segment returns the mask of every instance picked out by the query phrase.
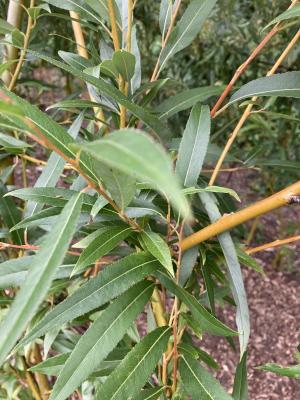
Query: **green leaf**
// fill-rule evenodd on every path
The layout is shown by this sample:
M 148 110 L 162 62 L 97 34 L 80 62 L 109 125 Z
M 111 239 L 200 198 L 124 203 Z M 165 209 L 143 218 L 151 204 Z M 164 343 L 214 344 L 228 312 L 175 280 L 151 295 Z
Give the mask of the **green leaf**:
M 206 86 L 198 88 L 190 89 L 170 97 L 165 100 L 159 105 L 154 110 L 161 115 L 159 117 L 161 120 L 169 118 L 179 112 L 187 109 L 193 107 L 196 103 L 205 101 L 213 96 L 218 95 L 223 91 L 223 87 Z
M 128 398 L 137 396 L 152 372 L 166 348 L 171 332 L 171 328 L 167 327 L 163 327 L 155 330 L 150 333 L 130 351 L 121 363 L 118 368 L 115 369 L 96 393 L 95 400 L 128 400 Z
M 141 252 L 130 255 L 108 266 L 95 278 L 90 280 L 81 287 L 72 295 L 58 305 L 51 311 L 39 322 L 33 328 L 25 337 L 20 344 L 24 345 L 43 335 L 54 328 L 62 326 L 63 324 L 89 312 L 101 306 L 122 293 L 145 277 L 152 274 L 159 266 L 159 263 L 148 253 Z
M 22 216 L 20 211 L 15 204 L 12 199 L 8 197 L 4 197 L 7 192 L 6 187 L 0 183 L 0 213 L 3 219 L 4 224 L 10 229 L 20 222 Z M 10 233 L 11 238 L 14 244 L 19 245 L 23 245 L 23 240 L 24 234 L 22 229 L 17 230 Z
M 44 209 L 29 217 L 23 219 L 12 228 L 9 230 L 12 232 L 21 228 L 26 228 L 34 226 L 38 226 L 49 223 L 50 220 L 51 222 L 51 217 L 57 216 L 61 212 L 61 208 L 59 207 L 50 207 L 45 209 Z
M 217 319 L 198 302 L 196 298 L 181 287 L 177 285 L 176 281 L 171 278 L 162 271 L 157 271 L 153 273 L 165 287 L 172 293 L 176 296 L 184 303 L 185 303 L 190 310 L 192 314 L 194 319 L 200 324 L 202 330 L 214 335 L 221 336 L 233 336 L 237 334 L 237 333 L 225 325 Z
M 34 187 L 54 187 L 57 183 L 64 169 L 66 162 L 58 153 L 52 152 L 49 157 L 46 165 L 43 169 L 41 174 L 36 181 Z M 72 138 L 76 138 L 80 130 L 83 121 L 84 115 L 82 112 L 74 121 L 68 130 L 68 132 Z M 43 206 L 40 204 L 28 202 L 26 206 L 25 215 L 31 215 L 41 210 Z
M 292 366 L 284 367 L 277 364 L 271 363 L 269 363 L 264 365 L 257 367 L 258 370 L 261 370 L 274 373 L 281 376 L 286 376 L 292 378 L 296 378 L 300 379 L 300 364 Z
M 64 207 L 68 200 L 73 196 L 77 194 L 77 192 L 73 190 L 63 188 L 45 187 L 37 187 L 35 188 L 28 188 L 18 189 L 10 192 L 5 195 L 5 197 L 11 196 L 19 198 L 26 201 L 34 201 L 38 203 L 45 204 L 55 207 Z M 84 210 L 91 210 L 91 209 L 95 202 L 95 197 L 84 193 L 82 195 L 82 204 Z
M 135 180 L 132 176 L 123 173 L 115 169 L 113 169 L 104 164 L 97 161 L 94 165 L 95 172 L 101 181 L 103 182 L 104 186 L 110 194 L 112 198 L 118 206 L 122 211 L 127 207 L 132 200 L 135 194 L 136 188 L 136 184 Z
M 293 18 L 299 18 L 300 16 L 300 4 L 295 4 L 291 9 L 287 10 L 271 21 L 264 29 L 264 30 L 273 25 L 278 23 L 279 22 L 287 20 Z
M 21 335 L 26 326 L 43 300 L 49 289 L 57 267 L 61 263 L 73 236 L 80 213 L 82 200 L 81 194 L 76 194 L 70 200 L 62 211 L 59 221 L 48 234 L 44 238 L 43 243 L 31 267 L 24 284 L 21 289 L 17 294 L 11 308 L 0 326 L 0 363 L 1 365 Z
M 63 368 L 53 388 L 50 398 L 52 400 L 63 400 L 69 396 L 100 364 L 119 342 L 122 338 L 134 320 L 144 307 L 153 292 L 154 284 L 148 281 L 145 281 L 138 284 L 116 299 L 93 323 L 83 336 L 79 340 Z
M 264 270 L 263 268 L 256 259 L 249 255 L 240 247 L 239 249 L 239 246 L 236 250 L 237 252 L 238 258 L 241 264 L 253 269 L 253 270 L 264 275 Z
M 255 80 L 251 81 L 243 86 L 236 92 L 234 94 L 227 105 L 230 105 L 236 102 L 250 97 L 257 96 L 268 96 L 289 97 L 300 98 L 300 71 L 296 71 L 292 72 L 288 72 L 280 74 L 276 74 L 272 76 L 260 78 Z
M 57 376 L 59 374 L 70 355 L 70 351 L 50 358 L 36 365 L 35 365 L 29 369 L 32 372 L 36 372 L 41 373 L 47 375 Z
M 172 165 L 170 160 L 160 145 L 142 131 L 130 129 L 124 129 L 110 133 L 107 137 L 100 140 L 78 146 L 77 148 L 83 150 L 101 162 L 124 173 L 135 177 L 135 178 L 149 182 L 153 187 L 165 195 L 181 213 L 183 217 L 191 217 L 191 211 L 188 203 L 182 194 L 177 180 L 172 170 Z
M 145 250 L 148 250 L 166 269 L 174 277 L 174 272 L 172 262 L 172 260 L 169 247 L 159 234 L 156 233 L 149 230 L 146 230 L 140 234 L 139 238 Z
M 75 141 L 67 131 L 57 123 L 49 116 L 25 100 L 17 96 L 13 93 L 1 88 L 0 90 L 15 103 L 23 111 L 26 116 L 26 119 L 29 120 L 37 126 L 40 132 L 40 138 L 42 141 L 46 140 L 46 142 L 51 144 L 51 147 L 55 149 L 55 151 L 62 154 L 66 157 L 72 159 L 76 159 L 76 153 L 70 149 L 70 144 L 75 143 Z M 83 171 L 84 171 L 97 183 L 97 178 L 91 169 L 90 162 L 88 158 L 81 157 L 79 164 Z M 22 121 L 24 120 L 15 118 L 14 121 L 23 131 L 27 133 L 29 132 L 34 135 L 38 135 L 36 131 L 30 131 L 27 125 Z
M 180 359 L 179 365 L 179 369 L 182 380 L 185 388 L 188 394 L 194 399 L 217 400 L 232 400 L 232 398 L 225 390 L 215 378 L 193 358 L 186 355 Z
M 0 34 L 5 34 L 12 33 L 12 32 L 15 28 L 14 26 L 9 23 L 5 20 L 4 19 L 0 19 Z
M 130 81 L 134 75 L 135 71 L 135 65 L 136 61 L 134 55 L 128 52 L 123 50 L 118 50 L 120 51 L 116 51 L 113 55 L 112 61 L 116 69 L 126 82 L 130 82 Z
M 248 400 L 248 394 L 247 373 L 247 352 L 245 352 L 240 362 L 237 367 L 234 382 L 233 390 L 233 394 L 232 395 L 235 400 Z
M 229 274 L 230 285 L 237 308 L 236 319 L 239 335 L 241 357 L 242 357 L 247 348 L 250 332 L 250 325 L 249 314 L 246 291 L 245 291 L 241 269 L 234 244 L 229 233 L 226 232 L 218 236 L 218 239 L 222 248 L 225 258 Z M 221 216 L 214 198 L 212 195 L 205 193 L 200 194 L 200 198 L 205 208 L 212 223 L 220 219 Z
M 174 55 L 185 48 L 190 45 L 200 31 L 206 19 L 207 19 L 215 5 L 217 0 L 192 0 L 180 20 L 172 31 L 168 41 L 166 45 L 163 49 L 161 53 L 160 60 L 160 65 L 159 72 L 163 69 L 167 61 Z
M 27 148 L 31 146 L 25 142 L 15 138 L 11 136 L 0 133 L 0 146 L 6 149 L 10 149 L 12 150 L 17 149 L 22 150 Z
M 205 188 L 204 188 L 193 187 L 187 188 L 183 190 L 183 193 L 187 195 L 191 195 L 197 193 L 219 193 L 228 194 L 230 195 L 238 201 L 240 202 L 241 200 L 237 193 L 232 189 L 223 187 L 215 186 L 209 186 Z
M 146 390 L 142 390 L 140 394 L 136 397 L 135 396 L 134 400 L 156 400 L 160 397 L 157 397 L 162 394 L 164 390 L 164 387 L 157 387 L 155 388 Z
M 29 270 L 31 266 L 35 259 L 35 256 L 26 256 L 20 258 L 8 260 L 0 264 L 0 288 L 4 289 L 12 287 L 17 287 L 22 285 L 26 279 Z M 61 279 L 69 277 L 74 267 L 73 263 L 70 265 L 63 265 L 59 266 L 55 273 L 54 279 Z
M 50 63 L 63 70 L 70 73 L 76 77 L 94 86 L 102 93 L 112 98 L 120 104 L 126 107 L 134 115 L 155 131 L 157 134 L 162 135 L 167 131 L 167 129 L 164 124 L 161 123 L 158 118 L 157 118 L 145 109 L 133 103 L 117 89 L 112 85 L 108 83 L 101 77 L 96 78 L 66 64 L 56 60 L 43 54 L 38 53 L 34 51 L 30 50 L 30 53 L 43 60 Z
M 162 36 L 162 38 L 164 38 L 170 25 L 172 16 L 173 6 L 173 0 L 161 0 L 160 8 L 159 23 Z
M 74 269 L 74 273 L 78 273 L 84 270 L 88 265 L 92 264 L 115 248 L 120 242 L 130 235 L 132 231 L 131 227 L 124 225 L 117 227 L 113 227 L 108 230 L 102 231 L 84 250 L 81 254 L 78 260 Z
M 196 184 L 203 165 L 207 150 L 210 136 L 211 123 L 209 106 L 206 106 L 197 105 L 193 107 L 180 144 L 176 166 L 176 171 L 185 187 L 191 186 L 195 186 Z

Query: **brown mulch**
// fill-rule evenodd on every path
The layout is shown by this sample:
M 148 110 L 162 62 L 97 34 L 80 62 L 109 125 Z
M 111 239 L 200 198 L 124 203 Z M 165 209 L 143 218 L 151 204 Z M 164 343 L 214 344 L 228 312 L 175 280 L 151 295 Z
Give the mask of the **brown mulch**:
M 283 365 L 290 365 L 296 363 L 294 355 L 300 342 L 300 298 L 299 294 L 300 276 L 299 262 L 300 242 L 277 250 L 271 249 L 265 252 L 255 254 L 256 258 L 264 268 L 265 276 L 243 267 L 244 280 L 248 297 L 251 323 L 251 334 L 249 346 L 248 368 L 249 400 L 300 400 L 300 380 L 280 377 L 274 374 L 256 370 L 255 366 L 273 362 Z M 291 226 L 296 227 L 293 234 L 299 234 L 300 206 L 296 207 L 285 207 L 273 213 L 261 218 L 257 236 L 260 240 L 260 244 L 266 243 L 280 237 L 284 238 Z M 224 339 L 213 337 L 205 337 L 202 343 L 203 348 L 210 352 L 220 364 L 221 368 L 217 375 L 223 385 L 231 390 L 233 382 L 235 369 L 239 355 L 233 351 Z M 243 199 L 242 206 L 253 200 L 253 191 L 248 189 L 243 193 L 237 189 L 250 187 L 247 183 L 247 176 L 235 175 L 228 186 L 236 189 Z M 232 326 L 234 322 L 234 314 L 231 308 L 220 311 L 223 320 Z

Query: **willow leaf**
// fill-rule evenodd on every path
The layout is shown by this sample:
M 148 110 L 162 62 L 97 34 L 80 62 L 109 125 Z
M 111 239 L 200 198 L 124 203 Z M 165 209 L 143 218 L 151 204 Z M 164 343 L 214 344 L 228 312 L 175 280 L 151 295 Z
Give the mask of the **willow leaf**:
M 44 238 L 42 246 L 34 260 L 25 282 L 18 293 L 8 313 L 0 326 L 0 365 L 3 362 L 21 335 L 24 329 L 45 297 L 55 273 L 56 269 L 62 261 L 75 231 L 76 225 L 80 214 L 82 199 L 80 193 L 75 195 L 69 201 L 63 210 L 58 222 L 48 234 Z
M 33 327 L 33 329 L 26 335 L 20 344 L 24 345 L 43 335 L 50 330 L 89 312 L 90 311 L 101 306 L 122 293 L 145 277 L 152 274 L 159 266 L 157 260 L 148 253 L 143 252 L 130 255 L 110 265 L 106 268 L 95 278 L 90 280 L 77 290 L 69 297 L 58 305 Z
M 50 398 L 50 400 L 63 400 L 69 396 L 100 364 L 105 358 L 109 354 L 122 338 L 136 317 L 143 309 L 146 303 L 150 299 L 154 286 L 150 281 L 144 281 L 133 287 L 116 299 L 93 323 L 90 327 L 80 339 L 65 364 L 53 388 Z
M 128 400 L 128 398 L 133 398 L 138 395 L 140 391 L 149 377 L 166 348 L 171 332 L 171 328 L 167 327 L 161 327 L 163 328 L 158 328 L 150 333 L 130 351 L 121 363 L 106 380 L 96 393 L 95 400 Z

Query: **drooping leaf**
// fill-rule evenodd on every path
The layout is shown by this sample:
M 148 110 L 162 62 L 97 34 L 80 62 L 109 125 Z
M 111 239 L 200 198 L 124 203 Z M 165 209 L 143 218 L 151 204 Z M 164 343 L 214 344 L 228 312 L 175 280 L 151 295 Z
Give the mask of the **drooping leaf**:
M 180 358 L 179 366 L 180 374 L 185 388 L 188 394 L 194 399 L 217 400 L 232 400 L 232 398 L 215 378 L 193 358 L 185 355 Z
M 172 260 L 169 247 L 159 234 L 156 233 L 149 230 L 146 230 L 140 234 L 139 238 L 144 248 L 152 254 L 166 269 L 170 274 L 174 276 L 174 272 L 172 262 Z
M 74 273 L 77 273 L 85 269 L 86 267 L 95 262 L 100 258 L 107 254 L 112 250 L 133 231 L 131 228 L 124 224 L 124 225 L 117 227 L 113 227 L 107 230 L 103 231 L 87 246 L 81 254 L 78 260 L 74 269 Z
M 233 395 L 234 400 L 248 400 L 248 394 L 247 373 L 247 352 L 245 352 L 242 358 L 237 367 L 234 381 L 233 392 L 232 397 Z
M 210 111 L 208 106 L 203 106 L 197 105 L 193 107 L 180 144 L 176 166 L 176 171 L 180 177 L 184 187 L 195 186 L 196 184 L 203 165 L 207 150 L 209 141 L 211 124 L 210 119 Z
M 75 230 L 77 221 L 80 214 L 82 199 L 80 193 L 73 196 L 62 211 L 59 221 L 45 237 L 42 245 L 33 263 L 25 281 L 17 295 L 6 317 L 0 326 L 0 365 L 4 361 L 21 334 L 47 293 L 55 273 L 56 268 L 60 265 L 66 252 Z
M 114 370 L 112 374 L 108 377 L 104 384 L 100 386 L 95 396 L 95 400 L 126 400 L 131 397 L 135 398 L 139 393 L 155 367 L 166 348 L 171 332 L 171 328 L 167 327 L 161 327 L 151 332 L 131 350 L 121 363 L 118 368 Z
M 210 14 L 216 3 L 216 0 L 192 0 L 180 20 L 172 31 L 166 46 L 163 48 L 160 59 L 160 67 L 159 72 L 163 69 L 167 61 L 174 55 L 185 48 L 190 45 L 200 31 L 205 21 Z
M 154 188 L 165 194 L 173 204 L 181 213 L 183 217 L 190 217 L 191 213 L 190 208 L 180 191 L 177 180 L 173 173 L 170 160 L 161 147 L 142 131 L 130 129 L 123 129 L 112 133 L 103 139 L 76 147 L 86 152 L 95 158 L 111 167 L 121 171 L 138 179 L 149 182 Z
M 260 78 L 255 80 L 251 81 L 240 88 L 231 98 L 228 105 L 232 104 L 243 99 L 255 96 L 268 96 L 289 97 L 300 98 L 300 71 L 292 71 L 294 72 L 289 72 L 278 74 L 272 76 Z
M 300 4 L 295 4 L 293 7 L 288 10 L 287 10 L 271 21 L 264 29 L 264 30 L 273 25 L 279 23 L 277 22 L 285 21 L 292 18 L 299 18 L 300 16 Z
M 135 65 L 136 61 L 134 55 L 124 50 L 118 50 L 120 51 L 116 51 L 113 55 L 112 61 L 116 69 L 126 82 L 130 82 L 130 81 L 134 75 L 135 71 Z
M 241 357 L 242 357 L 247 348 L 250 332 L 250 326 L 249 313 L 247 301 L 247 297 L 244 286 L 242 274 L 235 247 L 233 242 L 229 233 L 226 232 L 218 236 L 218 238 L 224 254 L 227 266 L 229 275 L 231 288 L 237 308 L 236 319 L 239 335 Z M 222 217 L 219 211 L 214 198 L 209 193 L 200 193 L 200 198 L 210 218 L 211 222 L 214 222 Z
M 269 363 L 262 366 L 257 367 L 257 369 L 265 371 L 274 373 L 281 376 L 286 376 L 290 378 L 295 378 L 300 379 L 300 364 L 286 367 L 284 367 L 274 363 Z
M 213 96 L 219 95 L 222 91 L 223 87 L 206 86 L 198 88 L 190 89 L 174 95 L 165 100 L 159 105 L 156 107 L 155 111 L 161 115 L 159 117 L 161 120 L 169 118 L 174 115 L 181 111 L 185 110 L 192 107 L 199 102 L 203 102 Z
M 63 368 L 53 388 L 50 398 L 52 400 L 63 400 L 69 396 L 100 364 L 105 358 L 109 354 L 122 338 L 136 317 L 141 312 L 152 293 L 154 286 L 150 281 L 144 281 L 130 289 L 119 297 L 95 320 L 91 326 L 79 340 Z
M 237 334 L 237 333 L 225 325 L 217 319 L 199 303 L 195 297 L 189 293 L 183 288 L 177 285 L 176 281 L 163 272 L 161 271 L 156 271 L 154 274 L 159 280 L 169 291 L 175 295 L 184 303 L 185 303 L 190 310 L 192 314 L 194 319 L 198 322 L 202 330 L 214 335 L 221 336 L 233 336 Z
M 43 335 L 48 331 L 67 322 L 87 313 L 92 310 L 101 306 L 122 293 L 145 277 L 152 274 L 160 265 L 153 256 L 144 252 L 130 255 L 108 266 L 95 278 L 88 281 L 72 295 L 58 305 L 51 311 L 40 321 L 32 329 L 21 342 L 22 346 Z

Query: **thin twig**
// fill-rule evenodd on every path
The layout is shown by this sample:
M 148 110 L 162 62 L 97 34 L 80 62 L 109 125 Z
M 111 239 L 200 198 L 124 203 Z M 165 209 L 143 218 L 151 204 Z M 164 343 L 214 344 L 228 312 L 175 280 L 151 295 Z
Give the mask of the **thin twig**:
M 22 68 L 23 64 L 25 60 L 30 40 L 31 32 L 34 27 L 34 22 L 30 14 L 28 12 L 28 21 L 26 31 L 24 38 L 24 41 L 23 48 L 20 55 L 17 65 L 11 80 L 8 87 L 8 90 L 12 91 L 13 90 L 15 86 Z M 30 8 L 34 7 L 35 1 L 36 0 L 30 0 Z
M 248 255 L 256 253 L 274 248 L 296 242 L 296 241 L 300 241 L 300 235 L 296 236 L 294 236 L 289 238 L 283 239 L 279 239 L 269 243 L 259 246 L 245 250 Z
M 178 13 L 181 5 L 181 0 L 178 0 L 176 7 L 172 15 L 171 21 L 167 33 L 165 37 L 166 38 L 162 37 L 162 47 L 159 55 L 153 72 L 150 81 L 152 82 L 157 80 L 159 76 L 160 72 L 159 68 L 162 52 L 166 46 L 169 38 L 174 26 L 176 19 Z
M 216 114 L 219 109 L 236 82 L 249 66 L 251 63 L 258 55 L 274 36 L 279 32 L 281 24 L 277 23 L 272 29 L 264 38 L 251 54 L 247 60 L 237 69 L 234 75 L 222 94 L 215 105 L 211 111 L 211 117 L 213 118 Z M 299 0 L 293 0 L 291 5 L 290 5 L 289 9 L 293 7 Z
M 21 359 L 25 374 L 26 381 L 33 396 L 35 400 L 42 400 L 42 398 L 39 392 L 39 389 L 36 383 L 32 374 L 28 370 L 28 366 L 26 362 L 25 357 L 22 356 Z
M 234 130 L 230 136 L 224 148 L 220 157 L 219 158 L 213 173 L 210 180 L 209 185 L 213 185 L 215 181 L 223 163 L 232 145 L 241 129 L 250 115 L 254 105 L 257 99 L 256 95 L 252 99 L 250 104 L 246 108 L 242 116 Z M 281 64 L 295 45 L 299 39 L 300 35 L 300 29 L 298 31 L 289 44 L 282 53 L 272 68 L 267 74 L 267 76 L 272 76 L 277 70 Z

